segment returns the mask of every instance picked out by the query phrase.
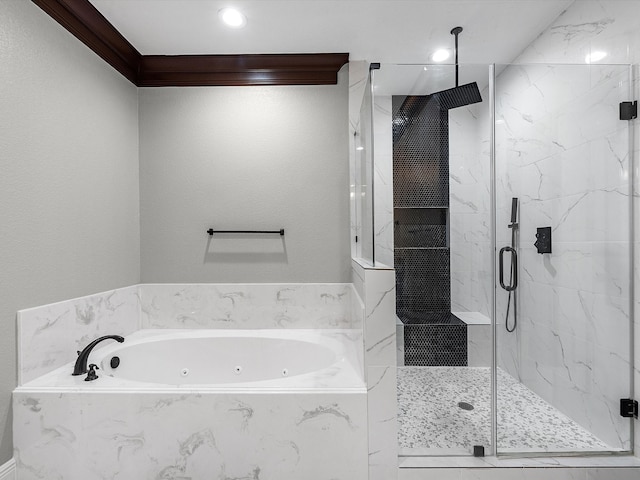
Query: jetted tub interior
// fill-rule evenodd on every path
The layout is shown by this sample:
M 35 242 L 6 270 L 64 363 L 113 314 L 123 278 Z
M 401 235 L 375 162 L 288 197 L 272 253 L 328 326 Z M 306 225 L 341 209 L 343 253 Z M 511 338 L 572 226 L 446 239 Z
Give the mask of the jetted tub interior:
M 95 359 L 99 363 L 102 373 L 116 378 L 141 382 L 174 385 L 192 384 L 208 385 L 256 383 L 263 385 L 268 382 L 283 386 L 282 380 L 287 380 L 283 385 L 294 385 L 300 380 L 292 377 L 307 375 L 319 381 L 348 371 L 352 376 L 352 384 L 357 385 L 358 373 L 352 366 L 357 360 L 334 336 L 340 334 L 332 331 L 320 332 L 305 330 L 292 331 L 248 330 L 233 330 L 229 331 L 209 330 L 182 331 L 178 330 L 145 330 L 133 334 L 122 344 L 114 344 L 96 353 Z M 116 369 L 111 366 L 113 357 L 118 359 Z M 301 380 L 314 381 L 309 378 Z

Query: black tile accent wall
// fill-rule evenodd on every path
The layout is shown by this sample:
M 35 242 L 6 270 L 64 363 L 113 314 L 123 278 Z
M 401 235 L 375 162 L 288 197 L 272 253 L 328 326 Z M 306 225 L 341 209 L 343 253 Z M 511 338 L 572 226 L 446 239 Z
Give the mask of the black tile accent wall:
M 409 315 L 424 312 L 449 312 L 451 303 L 450 290 L 450 253 L 448 248 L 414 248 L 410 249 L 394 249 L 394 265 L 396 272 L 396 312 L 402 320 L 406 313 Z
M 405 353 L 404 353 L 405 365 L 410 366 L 467 366 L 467 328 L 466 324 L 458 325 L 432 325 L 428 324 L 410 325 L 404 324 Z
M 393 118 L 394 132 L 393 155 L 394 207 L 449 207 L 449 181 L 448 112 L 440 110 L 436 102 L 427 97 L 394 97 L 392 101 L 397 102 L 404 100 L 400 107 L 393 108 L 397 113 Z M 419 99 L 411 104 L 409 99 Z M 396 183 L 402 187 L 395 189 Z
M 450 273 L 450 253 L 448 244 L 449 170 L 449 136 L 448 111 L 440 109 L 438 103 L 429 96 L 394 96 L 392 100 L 393 124 L 394 256 L 396 275 L 396 312 L 404 325 L 405 364 L 423 366 L 467 366 L 467 325 L 451 314 Z

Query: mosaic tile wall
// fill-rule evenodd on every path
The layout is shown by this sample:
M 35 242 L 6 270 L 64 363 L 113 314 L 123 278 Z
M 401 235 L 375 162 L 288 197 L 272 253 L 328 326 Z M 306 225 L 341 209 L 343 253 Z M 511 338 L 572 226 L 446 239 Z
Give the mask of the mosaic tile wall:
M 405 365 L 430 366 L 467 366 L 467 339 L 466 324 L 451 314 L 451 278 L 447 220 L 449 205 L 449 127 L 448 112 L 441 109 L 431 96 L 393 96 L 392 101 L 394 235 L 394 266 L 396 270 L 396 312 L 404 325 Z

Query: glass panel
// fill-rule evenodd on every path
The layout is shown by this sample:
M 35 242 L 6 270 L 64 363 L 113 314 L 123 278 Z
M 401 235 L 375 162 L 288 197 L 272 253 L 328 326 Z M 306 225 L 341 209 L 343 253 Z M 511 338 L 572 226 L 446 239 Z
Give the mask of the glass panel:
M 619 120 L 618 103 L 629 99 L 629 66 L 601 65 L 513 65 L 496 67 L 495 159 L 496 163 L 496 225 L 497 247 L 504 257 L 503 286 L 497 285 L 497 453 L 553 453 L 618 451 L 631 449 L 631 421 L 619 415 L 619 400 L 630 395 L 630 291 L 631 267 L 629 122 Z M 543 240 L 550 234 L 550 246 Z M 517 267 L 511 265 L 517 254 Z
M 487 66 L 460 65 L 461 83 L 478 82 L 473 86 L 450 91 L 455 83 L 455 68 L 450 65 L 382 65 L 374 76 L 375 176 L 375 241 L 376 259 L 394 266 L 396 271 L 396 311 L 400 330 L 398 342 L 403 348 L 399 355 L 398 384 L 399 420 L 399 443 L 401 455 L 471 455 L 476 445 L 491 450 L 491 312 L 492 260 L 489 137 L 489 71 Z
M 374 210 L 373 199 L 373 137 L 372 114 L 372 103 L 371 80 L 369 77 L 365 91 L 360 113 L 360 121 L 354 144 L 356 149 L 356 203 L 359 253 L 359 257 L 375 266 L 374 245 L 374 235 L 373 216 Z

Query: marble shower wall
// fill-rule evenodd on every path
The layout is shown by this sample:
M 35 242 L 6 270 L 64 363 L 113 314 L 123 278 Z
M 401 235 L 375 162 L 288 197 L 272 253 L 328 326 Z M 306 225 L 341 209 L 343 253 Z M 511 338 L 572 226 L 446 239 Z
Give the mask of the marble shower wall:
M 392 125 L 392 96 L 377 95 L 374 99 L 373 119 L 374 131 L 374 206 L 375 210 L 374 217 L 374 231 L 376 260 L 386 265 L 394 266 L 393 189 L 393 152 Z
M 77 357 L 76 353 L 97 337 L 114 334 L 125 336 L 140 328 L 139 315 L 140 308 L 138 286 L 132 286 L 24 310 L 18 311 L 17 315 L 18 357 L 18 384 L 21 385 L 72 361 Z
M 492 242 L 491 234 L 490 145 L 488 117 L 489 95 L 486 89 L 481 92 L 483 102 L 449 111 L 449 169 L 450 209 L 449 214 L 451 266 L 451 309 L 455 312 L 478 312 L 488 318 L 491 318 L 492 270 L 491 254 Z
M 571 62 L 579 65 L 511 65 L 498 75 L 496 87 L 496 149 L 498 206 L 497 219 L 498 247 L 510 241 L 508 225 L 511 196 L 520 197 L 520 285 L 518 297 L 519 323 L 515 334 L 507 334 L 503 327 L 506 293 L 498 292 L 498 349 L 500 366 L 521 380 L 524 384 L 614 448 L 630 448 L 629 421 L 618 416 L 618 399 L 629 396 L 629 296 L 629 197 L 630 193 L 629 122 L 618 120 L 618 102 L 631 99 L 629 68 L 593 64 L 585 66 L 585 55 L 596 50 L 608 51 L 606 62 L 639 61 L 629 54 L 640 47 L 638 28 L 632 24 L 637 16 L 637 3 L 613 2 L 576 2 L 513 63 L 544 62 Z M 536 227 L 552 226 L 553 254 L 539 255 L 533 246 Z

